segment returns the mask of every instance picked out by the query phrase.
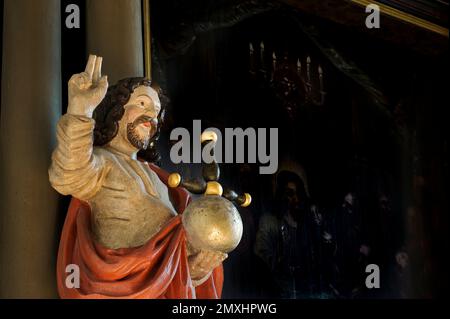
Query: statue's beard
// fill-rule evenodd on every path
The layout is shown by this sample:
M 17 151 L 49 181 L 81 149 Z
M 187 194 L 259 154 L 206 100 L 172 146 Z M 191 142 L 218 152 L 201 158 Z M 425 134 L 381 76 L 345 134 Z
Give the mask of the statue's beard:
M 138 125 L 142 123 L 142 119 L 138 119 L 132 123 L 128 123 L 127 126 L 127 137 L 129 141 L 133 146 L 139 150 L 144 150 L 148 147 L 152 134 L 149 134 L 145 136 L 141 136 L 138 130 Z

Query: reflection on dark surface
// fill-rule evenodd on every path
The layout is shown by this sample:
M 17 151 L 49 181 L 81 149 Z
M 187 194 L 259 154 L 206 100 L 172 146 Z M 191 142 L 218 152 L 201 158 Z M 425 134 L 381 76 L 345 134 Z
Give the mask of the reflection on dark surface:
M 448 282 L 446 261 L 443 256 L 448 247 L 447 229 L 448 225 L 448 130 L 446 113 L 448 76 L 445 52 L 435 52 L 433 56 L 412 51 L 400 43 L 390 44 L 313 17 L 266 11 L 240 21 L 200 33 L 179 51 L 162 52 L 169 45 L 157 37 L 155 58 L 160 68 L 158 80 L 167 91 L 171 104 L 161 146 L 168 144 L 167 136 L 172 128 L 180 126 L 191 128 L 193 119 L 202 119 L 203 129 L 212 126 L 222 130 L 226 127 L 279 127 L 279 171 L 273 175 L 260 175 L 255 164 L 222 164 L 222 182 L 241 192 L 250 192 L 253 197 L 252 206 L 240 210 L 244 224 L 244 235 L 241 243 L 225 263 L 225 282 L 223 298 L 403 298 L 440 296 L 446 291 L 439 282 Z M 367 289 L 365 267 L 372 263 L 377 264 L 381 272 L 381 289 Z M 195 176 L 198 166 L 182 165 L 183 176 Z M 168 161 L 162 164 L 170 170 L 172 164 Z M 163 159 L 169 159 L 167 147 Z

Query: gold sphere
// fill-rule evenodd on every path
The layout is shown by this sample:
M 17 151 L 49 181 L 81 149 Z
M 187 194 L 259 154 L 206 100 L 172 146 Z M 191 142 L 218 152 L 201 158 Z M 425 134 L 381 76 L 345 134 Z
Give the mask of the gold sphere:
M 168 183 L 169 187 L 174 188 L 179 186 L 181 182 L 181 175 L 177 173 L 173 173 L 169 175 L 168 179 Z
M 216 133 L 213 131 L 204 131 L 201 135 L 200 139 L 202 143 L 209 140 L 210 141 L 217 142 L 218 137 Z
M 244 203 L 243 203 L 239 206 L 243 207 L 247 207 L 251 204 L 252 198 L 250 194 L 248 193 L 244 193 L 245 199 Z
M 207 186 L 204 194 L 207 195 L 215 195 L 222 196 L 223 190 L 222 186 L 218 182 L 214 181 L 209 181 L 208 183 L 207 181 Z
M 242 220 L 239 213 L 233 203 L 223 197 L 211 195 L 212 196 L 204 196 L 197 199 L 190 203 L 182 215 L 182 222 L 186 232 L 187 240 L 194 249 L 202 250 L 219 251 L 225 253 L 229 252 L 236 248 L 242 238 L 243 228 Z

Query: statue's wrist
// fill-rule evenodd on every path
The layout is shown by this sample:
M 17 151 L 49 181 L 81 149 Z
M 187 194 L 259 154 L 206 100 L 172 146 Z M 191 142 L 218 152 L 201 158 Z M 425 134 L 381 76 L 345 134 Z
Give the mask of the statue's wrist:
M 85 117 L 92 118 L 93 114 L 93 111 L 90 110 L 93 108 L 87 107 L 77 107 L 76 105 L 69 103 L 67 110 L 67 113 L 73 115 L 77 116 L 81 116 Z

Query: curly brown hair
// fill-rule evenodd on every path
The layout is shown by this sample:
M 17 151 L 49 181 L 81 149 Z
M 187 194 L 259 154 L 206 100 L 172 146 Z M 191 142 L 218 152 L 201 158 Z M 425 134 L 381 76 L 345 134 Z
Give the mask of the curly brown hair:
M 125 111 L 124 107 L 128 102 L 131 95 L 138 86 L 146 86 L 155 88 L 150 80 L 142 77 L 134 77 L 120 80 L 116 84 L 109 87 L 105 97 L 102 101 L 96 108 L 93 115 L 95 121 L 94 136 L 94 145 L 98 146 L 102 146 L 107 144 L 117 135 L 119 127 L 119 122 L 123 116 Z M 160 162 L 160 156 L 156 148 L 156 141 L 158 140 L 161 126 L 163 122 L 165 112 L 163 102 L 158 117 L 158 125 L 155 134 L 151 139 L 149 145 L 146 150 L 141 150 L 137 156 L 149 162 Z M 157 87 L 158 94 L 162 96 L 162 91 Z

